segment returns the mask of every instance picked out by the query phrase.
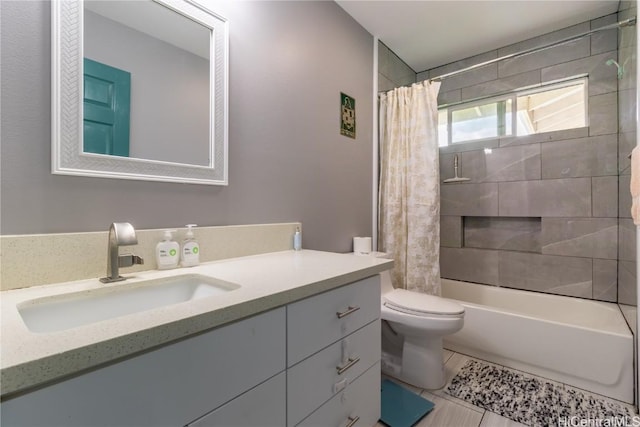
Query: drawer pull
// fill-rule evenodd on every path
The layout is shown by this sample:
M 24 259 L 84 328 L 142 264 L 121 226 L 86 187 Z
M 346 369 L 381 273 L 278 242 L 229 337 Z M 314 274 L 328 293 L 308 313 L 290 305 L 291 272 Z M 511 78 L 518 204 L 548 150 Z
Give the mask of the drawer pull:
M 359 420 L 359 416 L 354 416 L 356 417 L 348 417 L 348 419 L 349 423 L 345 426 L 347 427 L 351 427 L 355 425 Z
M 336 368 L 339 375 L 343 374 L 346 371 L 357 363 L 358 363 L 360 359 L 361 358 L 358 357 L 354 358 L 349 358 L 347 363 L 343 366 L 337 366 Z
M 357 306 L 348 306 L 348 309 L 343 312 L 338 312 L 336 313 L 338 318 L 340 319 L 359 310 L 361 308 Z

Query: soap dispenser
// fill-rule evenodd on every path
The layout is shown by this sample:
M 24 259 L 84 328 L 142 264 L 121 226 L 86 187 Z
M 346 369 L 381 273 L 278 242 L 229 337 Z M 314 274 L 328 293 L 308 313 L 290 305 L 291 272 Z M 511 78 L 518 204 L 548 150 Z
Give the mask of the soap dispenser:
M 192 227 L 198 226 L 195 224 L 187 224 L 186 227 L 188 228 L 183 242 L 181 254 L 182 259 L 181 264 L 184 267 L 189 267 L 194 266 L 199 264 L 199 245 L 195 239 Z
M 296 251 L 300 251 L 302 248 L 302 235 L 300 229 L 300 227 L 296 227 L 296 230 L 293 237 L 293 249 Z
M 175 240 L 174 242 L 171 234 L 177 230 L 165 230 L 163 240 L 156 245 L 156 258 L 158 269 L 162 270 L 166 269 L 170 269 L 178 267 L 180 256 L 180 245 Z

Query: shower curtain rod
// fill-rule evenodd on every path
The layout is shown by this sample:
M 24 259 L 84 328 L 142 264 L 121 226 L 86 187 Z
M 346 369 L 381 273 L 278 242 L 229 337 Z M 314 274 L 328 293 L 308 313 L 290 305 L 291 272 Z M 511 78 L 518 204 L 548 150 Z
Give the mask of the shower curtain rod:
M 607 30 L 636 25 L 636 16 L 628 19 L 611 24 L 569 37 L 544 45 L 524 50 L 480 63 L 455 71 L 430 78 L 428 80 L 435 81 L 440 80 L 484 66 L 500 61 L 524 56 L 578 40 L 598 32 Z
M 520 57 L 524 56 L 584 38 L 598 32 L 613 29 L 636 25 L 636 16 L 628 19 L 611 24 L 582 33 L 559 40 L 545 45 L 539 46 L 503 56 L 464 68 L 427 79 L 430 81 L 437 81 L 441 80 L 488 65 L 501 61 Z

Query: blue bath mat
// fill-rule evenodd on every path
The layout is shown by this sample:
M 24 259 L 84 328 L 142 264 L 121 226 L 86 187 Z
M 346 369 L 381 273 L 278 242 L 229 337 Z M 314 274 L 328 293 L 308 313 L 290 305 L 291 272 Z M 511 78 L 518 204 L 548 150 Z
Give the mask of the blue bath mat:
M 431 402 L 387 379 L 382 380 L 381 403 L 381 421 L 391 427 L 411 427 L 433 409 L 435 405 Z

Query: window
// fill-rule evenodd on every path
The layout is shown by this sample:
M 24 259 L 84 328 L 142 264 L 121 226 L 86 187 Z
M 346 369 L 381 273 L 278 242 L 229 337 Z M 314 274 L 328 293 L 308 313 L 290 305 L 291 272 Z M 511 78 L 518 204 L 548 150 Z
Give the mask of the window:
M 583 127 L 587 125 L 586 96 L 586 77 L 544 86 L 529 90 L 520 90 L 501 96 L 477 101 L 460 103 L 439 109 L 438 124 L 439 146 L 455 144 L 514 135 L 520 136 Z

